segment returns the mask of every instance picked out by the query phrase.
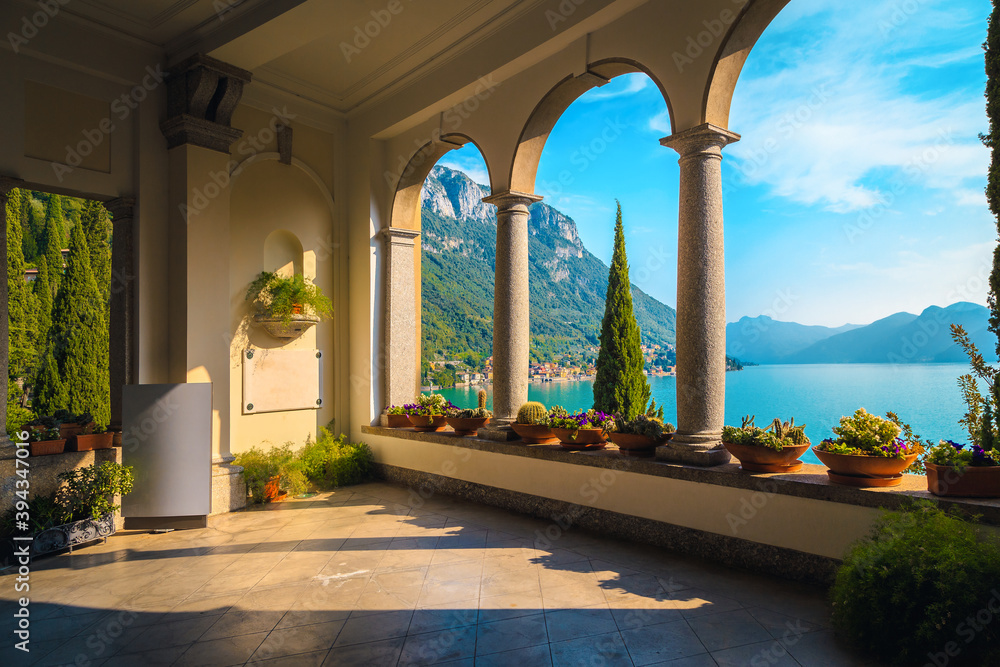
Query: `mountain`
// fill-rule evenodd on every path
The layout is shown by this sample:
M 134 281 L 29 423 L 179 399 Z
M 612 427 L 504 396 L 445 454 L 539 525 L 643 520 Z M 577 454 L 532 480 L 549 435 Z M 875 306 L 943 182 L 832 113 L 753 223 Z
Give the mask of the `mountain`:
M 422 337 L 425 358 L 463 356 L 470 352 L 484 358 L 492 353 L 492 323 L 496 234 L 495 207 L 481 202 L 490 189 L 477 184 L 460 172 L 438 166 L 427 177 L 421 196 Z M 530 289 L 530 312 L 533 359 L 598 345 L 608 278 L 608 267 L 582 245 L 574 220 L 543 202 L 530 207 L 529 235 Z M 645 345 L 674 345 L 676 312 L 632 285 L 634 307 Z M 608 229 L 611 234 L 613 220 L 609 220 Z
M 961 324 L 987 359 L 996 360 L 996 337 L 987 329 L 989 310 L 981 305 L 965 302 L 960 302 L 944 308 L 932 306 L 924 310 L 919 316 L 908 313 L 897 313 L 866 326 L 832 336 L 793 354 L 785 360 L 789 363 L 903 363 L 926 362 L 958 362 L 967 361 L 963 351 L 950 337 L 950 324 Z
M 762 364 L 781 363 L 791 354 L 802 350 L 813 344 L 837 334 L 855 329 L 862 325 L 847 324 L 837 328 L 804 325 L 792 322 L 777 321 L 766 315 L 762 315 L 754 318 L 744 317 L 737 322 L 729 323 L 726 328 L 727 340 L 726 350 L 729 355 Z
M 864 326 L 853 325 L 831 328 L 776 321 L 768 317 L 744 318 L 727 326 L 727 353 L 755 363 L 889 363 L 962 362 L 967 360 L 960 347 L 950 337 L 950 324 L 961 324 L 988 360 L 996 360 L 996 338 L 988 329 L 989 309 L 978 304 L 959 302 L 945 308 L 930 306 L 918 315 L 904 312 L 897 313 Z

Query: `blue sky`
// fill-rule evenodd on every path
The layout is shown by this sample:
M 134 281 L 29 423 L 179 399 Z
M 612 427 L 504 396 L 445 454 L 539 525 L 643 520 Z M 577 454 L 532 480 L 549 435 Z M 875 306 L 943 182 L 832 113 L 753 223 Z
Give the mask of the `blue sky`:
M 867 323 L 899 311 L 919 312 L 928 306 L 965 301 L 984 303 L 996 228 L 983 194 L 990 153 L 977 139 L 986 129 L 982 43 L 990 10 L 989 0 L 875 0 L 863 3 L 842 3 L 831 0 L 795 0 L 781 13 L 754 48 L 746 64 L 733 101 L 729 127 L 744 138 L 724 151 L 723 175 L 726 228 L 727 320 L 764 313 L 780 320 L 835 326 L 847 323 Z M 676 304 L 677 205 L 678 170 L 675 153 L 658 143 L 669 131 L 665 104 L 652 82 L 643 75 L 625 75 L 580 97 L 559 120 L 544 149 L 535 192 L 577 222 L 584 245 L 605 262 L 610 262 L 616 197 L 622 202 L 632 281 L 651 295 L 672 306 Z M 466 171 L 478 182 L 488 183 L 482 158 L 472 145 L 445 156 L 441 164 Z M 568 170 L 570 183 L 558 182 Z

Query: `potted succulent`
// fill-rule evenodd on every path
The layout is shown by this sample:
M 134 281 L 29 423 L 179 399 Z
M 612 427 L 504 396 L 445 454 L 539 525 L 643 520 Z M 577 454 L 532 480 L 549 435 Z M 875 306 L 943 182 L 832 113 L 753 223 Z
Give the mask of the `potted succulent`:
M 66 438 L 61 438 L 58 427 L 43 428 L 31 428 L 26 431 L 29 445 L 29 452 L 30 456 L 38 456 L 60 454 L 65 451 L 66 443 Z
M 657 446 L 665 443 L 676 429 L 671 423 L 663 424 L 663 407 L 657 407 L 653 399 L 646 412 L 638 415 L 632 419 L 625 419 L 615 415 L 615 430 L 609 434 L 610 440 L 620 448 L 622 455 L 640 457 L 652 457 Z
M 410 428 L 411 424 L 407 416 L 408 406 L 388 406 L 385 411 L 387 418 L 387 426 L 390 428 Z
M 446 416 L 456 409 L 450 402 L 441 395 L 432 393 L 428 395 L 422 394 L 418 396 L 417 403 L 406 406 L 408 419 L 416 431 L 423 432 L 434 432 L 443 430 L 447 427 Z
M 944 439 L 929 449 L 925 463 L 929 492 L 939 496 L 1000 498 L 1000 453 L 996 446 L 998 436 L 997 411 L 997 369 L 988 365 L 961 325 L 951 325 L 952 337 L 963 349 L 969 358 L 972 372 L 959 377 L 958 381 L 967 410 L 960 422 L 966 429 L 971 444 L 967 446 Z M 985 383 L 989 391 L 985 397 L 980 393 L 977 378 Z
M 112 448 L 113 444 L 113 434 L 102 427 L 92 423 L 86 425 L 80 433 L 72 437 L 68 442 L 68 451 L 86 451 Z
M 457 434 L 464 436 L 476 435 L 479 429 L 489 422 L 494 414 L 486 408 L 487 394 L 485 390 L 479 390 L 477 395 L 478 407 L 474 409 L 459 410 L 455 409 L 446 418 L 447 423 L 454 429 Z
M 808 449 L 810 442 L 804 432 L 805 425 L 795 426 L 793 417 L 786 423 L 777 418 L 765 429 L 754 426 L 754 416 L 745 416 L 741 427 L 724 426 L 722 433 L 723 444 L 730 453 L 740 461 L 742 469 L 751 472 L 771 473 L 794 472 L 801 469 L 803 463 L 797 459 Z
M 594 409 L 582 412 L 571 414 L 559 406 L 553 406 L 549 413 L 549 426 L 553 433 L 559 440 L 563 448 L 576 450 L 587 449 L 599 449 L 606 446 L 609 432 L 615 430 L 615 421 L 613 416 Z
M 548 411 L 542 402 L 530 401 L 520 405 L 515 422 L 511 424 L 511 428 L 527 444 L 558 444 L 558 439 L 549 428 L 548 417 Z
M 827 439 L 812 448 L 818 458 L 829 468 L 828 475 L 833 483 L 859 487 L 885 487 L 898 485 L 901 481 L 903 471 L 910 467 L 924 451 L 923 445 L 907 425 L 901 424 L 897 416 L 891 412 L 884 418 L 868 413 L 861 407 L 851 416 L 842 416 L 839 427 L 832 428 L 837 439 Z
M 251 302 L 254 312 L 254 321 L 260 324 L 268 333 L 277 338 L 294 338 L 315 324 L 332 316 L 333 308 L 332 303 L 317 286 L 300 274 L 288 277 L 272 272 L 262 272 L 249 286 L 244 299 Z

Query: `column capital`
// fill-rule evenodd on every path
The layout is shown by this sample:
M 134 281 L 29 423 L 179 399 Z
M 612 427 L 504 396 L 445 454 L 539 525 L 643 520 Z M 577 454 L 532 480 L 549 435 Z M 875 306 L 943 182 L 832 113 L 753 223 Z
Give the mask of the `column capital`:
M 225 153 L 229 152 L 231 144 L 243 136 L 243 131 L 230 127 L 232 115 L 242 96 L 244 86 L 251 81 L 252 76 L 250 72 L 202 54 L 196 54 L 171 68 L 167 81 L 168 103 L 167 119 L 160 126 L 170 148 L 190 144 Z
M 112 222 L 116 222 L 122 220 L 131 220 L 134 216 L 135 198 L 116 198 L 102 203 L 105 209 L 108 210 L 112 217 Z
M 719 153 L 723 147 L 740 140 L 741 135 L 709 123 L 705 123 L 660 139 L 661 145 L 674 149 L 683 158 L 696 153 Z
M 408 245 L 413 246 L 420 235 L 420 231 L 396 227 L 387 227 L 382 229 L 378 232 L 378 236 L 390 244 L 399 245 Z
M 495 205 L 498 209 L 506 209 L 518 206 L 529 206 L 534 203 L 541 201 L 544 197 L 540 196 L 511 190 L 506 190 L 482 198 L 482 202 Z
M 23 187 L 24 183 L 22 179 L 0 175 L 0 198 L 6 199 L 6 196 L 11 190 Z

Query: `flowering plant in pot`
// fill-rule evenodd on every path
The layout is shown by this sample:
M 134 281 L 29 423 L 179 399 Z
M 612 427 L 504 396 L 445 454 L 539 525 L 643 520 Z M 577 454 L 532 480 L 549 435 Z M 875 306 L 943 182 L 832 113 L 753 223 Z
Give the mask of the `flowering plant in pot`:
M 557 444 L 558 440 L 549 428 L 548 411 L 542 402 L 530 401 L 520 405 L 515 421 L 511 426 L 512 430 L 519 435 L 526 444 Z
M 609 434 L 609 439 L 616 444 L 624 455 L 640 457 L 653 457 L 656 446 L 665 443 L 676 430 L 672 424 L 663 422 L 663 406 L 657 407 L 654 399 L 645 412 L 631 419 L 625 419 L 618 415 L 614 415 L 615 430 Z
M 25 431 L 26 435 L 26 440 L 29 444 L 29 452 L 30 456 L 37 456 L 59 454 L 65 452 L 66 439 L 60 436 L 60 432 L 58 427 L 42 427 L 40 428 L 31 428 Z
M 549 413 L 549 426 L 555 436 L 559 439 L 561 446 L 568 449 L 598 449 L 606 446 L 609 432 L 616 428 L 614 416 L 594 409 L 582 412 L 571 414 L 560 406 L 553 406 Z
M 804 432 L 805 424 L 796 426 L 793 418 L 786 422 L 776 418 L 765 428 L 755 427 L 753 416 L 745 416 L 740 427 L 724 426 L 722 433 L 723 444 L 730 453 L 740 461 L 742 469 L 751 472 L 775 473 L 782 472 L 793 472 L 799 470 L 803 465 L 798 459 L 811 444 Z
M 312 326 L 333 315 L 333 303 L 317 286 L 300 274 L 287 277 L 271 272 L 262 272 L 248 287 L 245 298 L 249 302 L 254 313 L 253 319 L 271 336 L 281 339 L 295 338 Z
M 818 458 L 829 468 L 828 474 L 831 481 L 838 484 L 860 487 L 874 487 L 897 486 L 901 481 L 903 471 L 913 465 L 925 450 L 923 445 L 907 424 L 902 424 L 894 413 L 888 412 L 886 418 L 873 415 L 860 408 L 851 416 L 842 416 L 839 426 L 833 428 L 837 439 L 827 439 L 812 448 Z M 918 462 L 913 471 L 921 469 L 922 465 Z
M 417 398 L 417 403 L 406 405 L 408 419 L 416 431 L 426 432 L 441 431 L 447 426 L 446 416 L 453 413 L 457 408 L 441 395 L 432 393 L 428 395 L 422 394 Z
M 446 422 L 460 435 L 467 436 L 476 435 L 477 431 L 487 423 L 494 414 L 486 408 L 487 400 L 487 394 L 485 390 L 479 390 L 477 397 L 478 404 L 477 408 L 461 410 L 455 408 L 446 415 Z
M 113 445 L 113 434 L 104 428 L 91 422 L 91 423 L 83 427 L 82 431 L 78 434 L 72 437 L 68 442 L 68 447 L 69 451 L 87 451 L 101 449 L 110 449 Z
M 387 426 L 391 428 L 410 428 L 411 424 L 407 416 L 409 405 L 401 406 L 389 406 L 384 410 L 387 417 Z
M 975 345 L 961 326 L 952 325 L 952 337 L 963 349 L 969 359 L 972 372 L 959 377 L 958 381 L 967 410 L 960 422 L 965 428 L 969 437 L 969 446 L 945 440 L 930 448 L 925 463 L 929 492 L 941 496 L 974 497 L 1000 497 L 1000 451 L 996 446 L 998 436 L 997 411 L 997 370 L 987 364 Z M 977 378 L 985 383 L 989 391 L 985 397 L 980 393 Z

